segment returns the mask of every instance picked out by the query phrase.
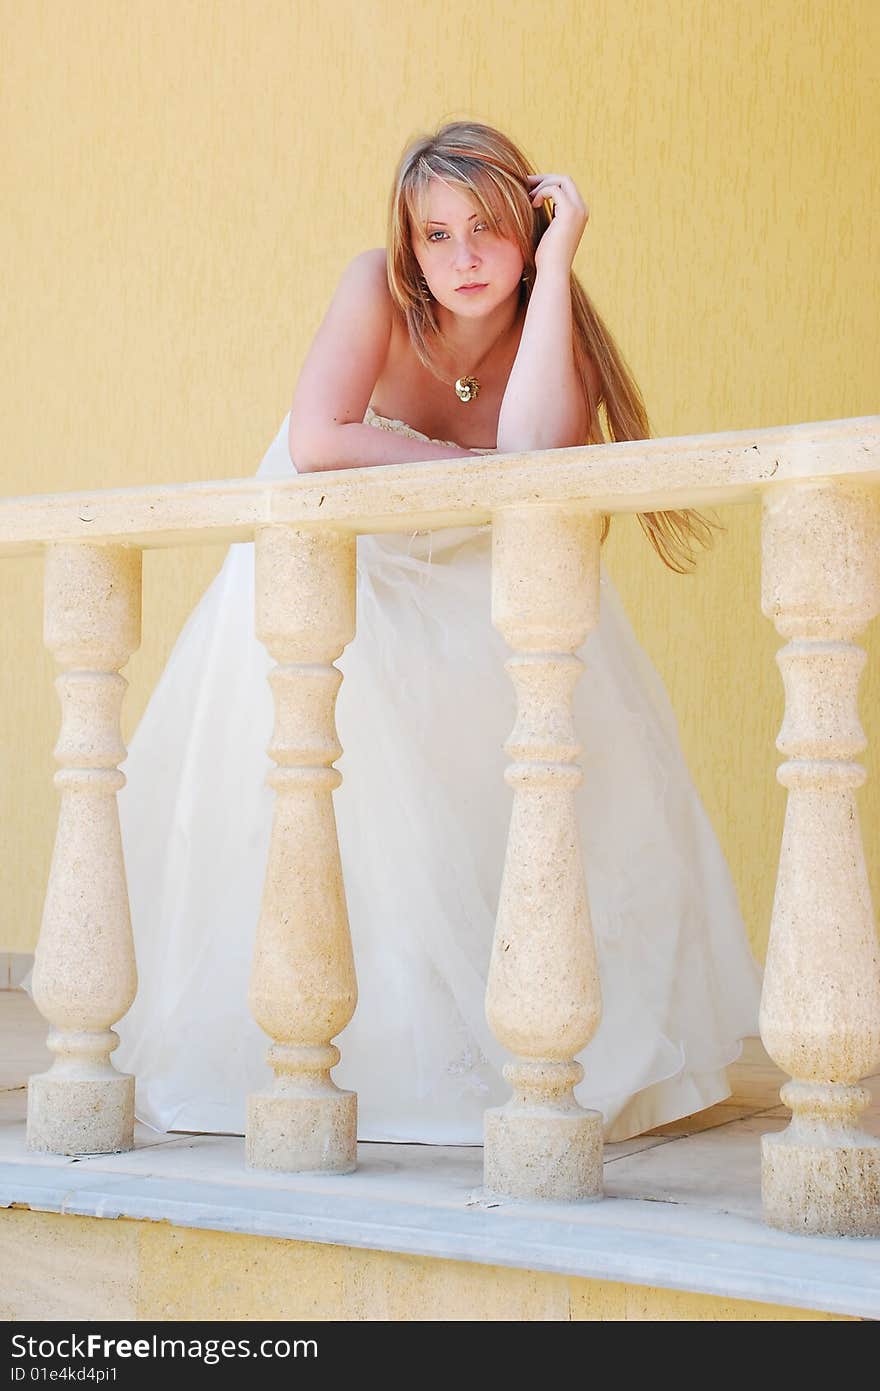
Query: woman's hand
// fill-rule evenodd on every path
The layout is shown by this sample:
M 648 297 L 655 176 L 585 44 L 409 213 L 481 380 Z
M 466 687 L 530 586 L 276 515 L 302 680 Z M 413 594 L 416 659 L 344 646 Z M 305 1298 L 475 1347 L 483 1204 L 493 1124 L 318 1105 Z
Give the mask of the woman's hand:
M 548 197 L 554 201 L 554 212 L 549 227 L 544 231 L 535 253 L 536 268 L 540 269 L 550 266 L 558 267 L 566 274 L 570 273 L 574 257 L 590 214 L 572 178 L 565 175 L 545 174 L 528 176 L 533 208 Z

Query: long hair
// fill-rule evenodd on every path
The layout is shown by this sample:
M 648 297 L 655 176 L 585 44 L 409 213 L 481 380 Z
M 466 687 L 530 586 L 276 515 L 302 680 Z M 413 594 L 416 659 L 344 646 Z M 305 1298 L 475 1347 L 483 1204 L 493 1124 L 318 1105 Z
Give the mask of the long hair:
M 516 145 L 500 131 L 479 122 L 455 121 L 413 141 L 401 156 L 392 186 L 389 205 L 387 253 L 389 287 L 396 306 L 403 315 L 416 355 L 437 376 L 432 349 L 440 333 L 431 298 L 424 292 L 419 264 L 412 247 L 412 228 L 424 225 L 423 204 L 429 181 L 434 177 L 469 191 L 483 219 L 497 233 L 504 222 L 504 234 L 516 241 L 525 263 L 520 295 L 526 305 L 536 278 L 535 251 L 550 220 L 544 204 L 535 210 L 526 177 L 537 172 Z M 642 394 L 616 343 L 575 274 L 571 273 L 574 359 L 590 414 L 586 444 L 650 438 L 652 434 Z M 665 565 L 678 573 L 689 573 L 696 564 L 693 542 L 708 548 L 713 542 L 712 530 L 726 530 L 719 522 L 691 509 L 637 514 L 640 525 Z M 592 359 L 601 381 L 597 400 L 592 400 L 588 368 Z M 611 517 L 603 516 L 602 543 L 609 533 Z M 605 431 L 598 413 L 603 410 Z

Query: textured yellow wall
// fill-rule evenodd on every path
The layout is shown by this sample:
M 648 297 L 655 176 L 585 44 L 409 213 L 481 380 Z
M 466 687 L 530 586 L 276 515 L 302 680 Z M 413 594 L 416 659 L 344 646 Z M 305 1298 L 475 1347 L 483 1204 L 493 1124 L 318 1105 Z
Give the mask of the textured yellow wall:
M 656 434 L 680 434 L 877 412 L 878 116 L 874 88 L 880 17 L 877 0 L 564 0 L 307 0 L 0 0 L 3 39 L 0 261 L 7 318 L 0 346 L 3 437 L 1 492 L 10 494 L 252 474 L 287 409 L 300 362 L 343 265 L 359 249 L 383 242 L 387 183 L 404 141 L 447 116 L 471 115 L 507 128 L 545 171 L 572 172 L 593 212 L 576 266 L 641 381 Z M 728 533 L 692 578 L 664 572 L 631 518 L 616 522 L 606 556 L 637 629 L 669 687 L 694 775 L 729 858 L 758 957 L 764 952 L 784 802 L 774 775 L 782 703 L 772 626 L 760 615 L 757 510 L 725 508 Z M 0 741 L 2 908 L 0 946 L 26 951 L 36 937 L 54 830 L 53 745 L 58 723 L 51 657 L 40 646 L 40 565 L 9 560 L 0 567 Z M 146 555 L 144 647 L 130 663 L 124 733 L 131 734 L 182 622 L 220 564 L 222 548 Z M 875 898 L 878 891 L 877 667 L 875 638 L 861 696 L 872 749 L 862 807 Z
M 152 1322 L 253 1320 L 510 1321 L 852 1321 L 850 1316 L 658 1288 L 598 1281 L 543 1272 L 264 1237 L 176 1227 L 163 1222 L 116 1220 L 4 1209 L 0 1213 L 0 1249 L 6 1274 L 0 1294 L 0 1321 L 95 1320 L 147 1320 Z

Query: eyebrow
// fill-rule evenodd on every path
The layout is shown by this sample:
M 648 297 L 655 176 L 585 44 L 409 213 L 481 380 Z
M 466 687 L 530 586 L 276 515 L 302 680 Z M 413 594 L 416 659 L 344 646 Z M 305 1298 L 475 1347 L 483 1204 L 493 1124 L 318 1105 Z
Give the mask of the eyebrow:
M 426 224 L 426 226 L 437 226 L 444 227 L 448 224 L 434 220 L 429 220 Z M 475 212 L 467 221 L 471 221 L 479 217 L 481 215 Z

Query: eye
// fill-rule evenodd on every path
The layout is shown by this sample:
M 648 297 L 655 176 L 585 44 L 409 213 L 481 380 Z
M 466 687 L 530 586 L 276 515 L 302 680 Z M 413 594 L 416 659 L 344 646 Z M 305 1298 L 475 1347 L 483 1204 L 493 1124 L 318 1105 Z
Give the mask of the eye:
M 427 240 L 430 242 L 436 238 L 441 237 L 447 235 L 442 230 L 438 229 L 428 234 Z

